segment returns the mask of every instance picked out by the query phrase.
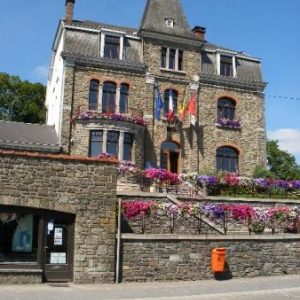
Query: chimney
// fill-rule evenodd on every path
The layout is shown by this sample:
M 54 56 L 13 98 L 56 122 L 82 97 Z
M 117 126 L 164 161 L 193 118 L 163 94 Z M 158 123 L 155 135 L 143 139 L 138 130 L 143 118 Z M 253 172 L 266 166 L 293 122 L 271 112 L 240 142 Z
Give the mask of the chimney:
M 65 7 L 66 5 L 66 12 L 65 21 L 67 22 L 71 22 L 73 21 L 73 17 L 74 11 L 75 0 L 66 0 Z
M 205 41 L 205 37 L 206 29 L 205 27 L 197 26 L 195 26 L 192 30 L 192 31 L 200 40 Z

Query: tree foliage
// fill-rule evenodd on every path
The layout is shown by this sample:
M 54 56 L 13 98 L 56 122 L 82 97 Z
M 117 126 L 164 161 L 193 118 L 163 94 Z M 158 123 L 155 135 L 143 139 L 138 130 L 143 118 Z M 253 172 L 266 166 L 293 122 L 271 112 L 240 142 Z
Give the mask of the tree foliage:
M 267 155 L 269 171 L 274 174 L 275 179 L 291 180 L 295 179 L 300 180 L 300 166 L 297 165 L 295 157 L 286 151 L 280 150 L 278 145 L 278 141 L 272 140 L 267 140 Z
M 39 83 L 31 83 L 27 81 L 21 81 L 18 76 L 12 76 L 8 74 L 4 73 L 0 73 L 0 119 L 9 121 L 13 121 L 29 123 L 44 123 L 45 119 L 46 111 L 44 103 L 45 103 L 46 87 Z

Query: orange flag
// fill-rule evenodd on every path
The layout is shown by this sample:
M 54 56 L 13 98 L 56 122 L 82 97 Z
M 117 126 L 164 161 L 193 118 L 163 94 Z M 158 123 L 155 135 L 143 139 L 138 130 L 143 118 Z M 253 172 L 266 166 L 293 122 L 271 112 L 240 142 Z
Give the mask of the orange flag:
M 191 123 L 191 124 L 195 125 L 196 121 L 196 93 L 194 93 L 191 98 L 186 110 L 190 113 L 191 117 L 190 121 Z

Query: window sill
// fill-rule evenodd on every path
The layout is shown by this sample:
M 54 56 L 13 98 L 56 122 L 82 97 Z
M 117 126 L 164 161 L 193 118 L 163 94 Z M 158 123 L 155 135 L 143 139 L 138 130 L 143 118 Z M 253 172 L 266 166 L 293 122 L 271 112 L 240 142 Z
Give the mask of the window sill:
M 186 72 L 184 71 L 172 69 L 162 68 L 160 68 L 160 71 L 165 72 L 174 73 L 184 75 L 186 75 Z
M 20 268 L 16 269 L 11 268 L 1 269 L 0 267 L 0 273 L 43 273 L 43 270 L 41 269 L 27 269 L 23 268 L 25 269 Z
M 220 129 L 231 130 L 237 130 L 237 131 L 241 130 L 241 126 L 239 127 L 237 127 L 229 125 L 222 125 L 216 124 L 216 127 Z

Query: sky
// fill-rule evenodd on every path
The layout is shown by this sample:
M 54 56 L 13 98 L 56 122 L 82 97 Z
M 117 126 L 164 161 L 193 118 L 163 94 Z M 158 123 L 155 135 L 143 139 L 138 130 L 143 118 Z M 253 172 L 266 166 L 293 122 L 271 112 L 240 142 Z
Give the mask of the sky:
M 208 42 L 237 51 L 241 51 L 262 60 L 262 72 L 267 86 L 264 91 L 265 97 L 265 110 L 267 138 L 273 140 L 278 140 L 279 148 L 293 155 L 300 165 L 300 0 L 181 0 L 182 5 L 191 29 L 197 25 L 206 27 L 206 38 Z M 52 46 L 59 20 L 65 17 L 65 0 L 0 0 L 0 72 L 18 76 L 23 80 L 42 83 L 46 85 Z M 146 0 L 76 0 L 74 18 L 78 20 L 87 20 L 137 28 L 140 24 Z

